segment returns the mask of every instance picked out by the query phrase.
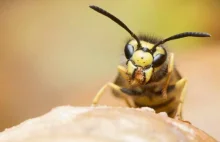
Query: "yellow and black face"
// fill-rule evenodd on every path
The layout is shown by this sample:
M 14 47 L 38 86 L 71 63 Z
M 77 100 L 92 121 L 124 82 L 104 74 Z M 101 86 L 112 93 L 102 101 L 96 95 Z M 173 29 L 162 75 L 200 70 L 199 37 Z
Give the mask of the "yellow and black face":
M 131 81 L 134 81 L 139 84 L 146 84 L 151 78 L 153 74 L 154 69 L 160 66 L 165 62 L 167 57 L 167 53 L 165 49 L 163 47 L 159 46 L 155 47 L 157 48 L 153 48 L 154 46 L 154 44 L 147 42 L 143 40 L 140 40 L 141 46 L 142 47 L 138 47 L 138 44 L 136 40 L 132 40 L 128 42 L 125 47 L 124 52 L 127 59 L 127 73 L 129 76 Z

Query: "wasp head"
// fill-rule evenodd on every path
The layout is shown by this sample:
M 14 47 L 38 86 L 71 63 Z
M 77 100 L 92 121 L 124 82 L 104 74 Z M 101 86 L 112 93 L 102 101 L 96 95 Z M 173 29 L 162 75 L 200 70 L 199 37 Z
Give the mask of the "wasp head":
M 159 46 L 155 48 L 153 48 L 154 46 L 155 45 L 148 42 L 140 40 L 141 45 L 139 48 L 137 41 L 135 40 L 130 40 L 126 45 L 124 49 L 124 52 L 127 59 L 127 74 L 129 75 L 131 80 L 135 80 L 140 84 L 145 84 L 150 80 L 154 70 L 154 68 L 156 68 L 160 66 L 165 62 L 167 57 L 167 53 L 165 49 L 163 47 Z

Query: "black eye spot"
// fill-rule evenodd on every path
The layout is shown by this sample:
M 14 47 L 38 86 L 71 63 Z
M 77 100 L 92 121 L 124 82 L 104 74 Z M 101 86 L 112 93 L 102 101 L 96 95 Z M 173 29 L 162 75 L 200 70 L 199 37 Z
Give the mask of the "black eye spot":
M 143 59 L 143 57 L 140 58 Z
M 166 59 L 166 54 L 157 54 L 154 58 L 153 63 L 153 67 L 157 67 L 164 63 Z
M 153 60 L 152 66 L 154 67 L 158 67 L 164 63 L 166 61 L 167 57 L 167 53 L 165 49 L 161 47 L 159 48 L 162 48 L 164 50 L 164 54 L 160 54 L 160 51 L 159 54 L 154 55 Z M 155 51 L 155 53 L 158 49 L 158 46 Z
M 124 52 L 127 59 L 130 59 L 132 56 L 134 52 L 134 47 L 130 44 L 126 44 L 125 49 L 124 47 Z
M 143 63 L 145 63 L 144 61 Z

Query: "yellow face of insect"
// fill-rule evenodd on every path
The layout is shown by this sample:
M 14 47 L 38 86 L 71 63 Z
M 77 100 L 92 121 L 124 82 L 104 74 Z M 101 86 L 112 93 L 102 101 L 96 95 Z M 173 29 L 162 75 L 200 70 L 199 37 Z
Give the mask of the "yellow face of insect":
M 163 64 L 166 59 L 166 52 L 164 48 L 160 47 L 156 47 L 156 49 L 152 50 L 153 44 L 143 41 L 141 41 L 141 48 L 137 48 L 137 43 L 135 40 L 131 40 L 125 47 L 125 55 L 128 60 L 127 65 L 127 73 L 130 77 L 131 82 L 141 84 L 145 84 L 150 80 L 153 73 L 154 68 L 158 67 L 162 64 Z
M 142 67 L 146 67 L 152 64 L 153 60 L 153 59 L 152 55 L 148 52 L 145 52 L 141 50 L 137 50 L 137 52 L 136 50 L 131 58 L 132 61 L 137 65 Z

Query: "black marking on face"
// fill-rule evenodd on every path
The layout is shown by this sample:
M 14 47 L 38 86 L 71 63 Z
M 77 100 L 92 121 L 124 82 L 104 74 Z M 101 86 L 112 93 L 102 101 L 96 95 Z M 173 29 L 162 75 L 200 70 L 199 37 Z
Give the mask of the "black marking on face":
M 167 56 L 167 54 L 166 50 L 162 47 L 159 48 L 161 48 L 160 51 L 162 49 L 164 52 L 164 54 L 156 54 L 158 55 L 154 56 L 153 63 L 152 62 L 153 67 L 158 67 L 163 64 L 166 60 Z M 157 51 L 156 49 L 154 52 L 153 50 L 153 53 Z
M 166 58 L 167 58 L 167 54 L 159 54 L 155 56 L 152 64 L 154 68 L 155 67 L 158 67 L 165 62 Z
M 151 52 L 148 48 L 144 47 L 142 47 L 138 50 L 142 50 L 142 51 L 151 53 Z
M 130 44 L 126 44 L 125 49 L 124 47 L 124 52 L 127 59 L 130 59 L 132 56 L 134 52 L 134 47 Z

